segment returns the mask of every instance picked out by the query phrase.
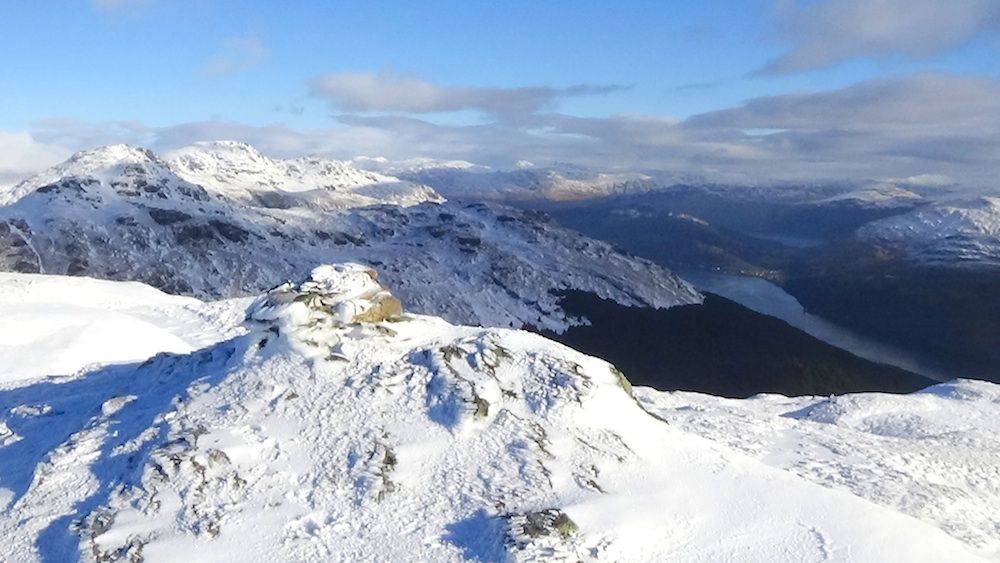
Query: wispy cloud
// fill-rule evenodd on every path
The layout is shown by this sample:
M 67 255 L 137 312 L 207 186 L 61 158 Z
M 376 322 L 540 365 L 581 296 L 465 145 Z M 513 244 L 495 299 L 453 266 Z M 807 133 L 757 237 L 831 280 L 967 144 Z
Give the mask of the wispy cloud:
M 215 77 L 236 74 L 248 70 L 265 62 L 269 54 L 269 50 L 260 38 L 254 35 L 239 36 L 225 39 L 219 52 L 208 59 L 201 69 L 201 75 L 209 77 Z
M 495 117 L 509 118 L 531 114 L 552 106 L 559 99 L 578 96 L 606 94 L 620 90 L 622 86 L 578 84 L 567 88 L 535 87 L 502 88 L 490 87 L 461 87 L 436 84 L 418 76 L 385 71 L 381 72 L 334 73 L 319 77 L 312 81 L 311 90 L 314 95 L 324 99 L 337 111 L 358 112 L 393 112 L 417 114 L 474 110 Z
M 924 58 L 963 44 L 980 34 L 1000 31 L 1000 2 L 994 0 L 820 0 L 804 4 L 795 0 L 775 0 L 774 25 L 777 36 L 790 43 L 791 48 L 758 71 L 763 74 L 785 74 L 825 67 L 853 58 L 882 58 L 902 55 L 915 58 Z
M 382 156 L 395 160 L 422 157 L 465 160 L 497 167 L 513 167 L 522 159 L 544 166 L 565 162 L 601 170 L 659 171 L 712 181 L 740 183 L 841 181 L 880 178 L 949 178 L 968 186 L 996 189 L 996 162 L 1000 161 L 1000 80 L 935 74 L 924 74 L 865 82 L 837 90 L 757 98 L 741 105 L 680 120 L 650 115 L 623 115 L 595 118 L 538 112 L 522 116 L 519 120 L 460 125 L 436 123 L 410 115 L 340 114 L 338 123 L 322 129 L 303 130 L 281 125 L 256 126 L 212 120 L 157 128 L 130 122 L 93 124 L 68 120 L 51 120 L 34 125 L 30 138 L 36 144 L 77 149 L 113 142 L 131 142 L 164 151 L 202 140 L 231 139 L 246 141 L 277 157 L 315 154 L 348 159 L 359 155 Z
M 680 92 L 703 91 L 713 90 L 722 86 L 725 82 L 721 80 L 714 81 L 694 82 L 682 84 L 675 87 L 675 90 Z

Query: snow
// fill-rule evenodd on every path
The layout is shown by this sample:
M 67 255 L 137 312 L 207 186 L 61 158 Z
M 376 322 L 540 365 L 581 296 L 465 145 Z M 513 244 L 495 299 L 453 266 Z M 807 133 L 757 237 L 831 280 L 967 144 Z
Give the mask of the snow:
M 214 163 L 220 169 L 241 171 L 202 185 L 182 178 L 174 165 L 147 151 L 120 145 L 77 154 L 73 159 L 20 185 L 21 196 L 0 209 L 0 270 L 84 275 L 104 279 L 141 281 L 173 294 L 215 298 L 255 295 L 285 281 L 302 277 L 318 263 L 359 262 L 377 266 L 383 278 L 415 311 L 442 316 L 452 322 L 490 326 L 532 326 L 560 331 L 585 321 L 568 316 L 559 306 L 559 291 L 578 289 L 629 305 L 661 307 L 700 302 L 701 297 L 690 285 L 660 267 L 563 228 L 541 214 L 494 205 L 439 203 L 437 194 L 416 205 L 403 206 L 385 203 L 393 198 L 379 192 L 386 184 L 368 184 L 366 199 L 384 203 L 360 207 L 332 205 L 345 192 L 340 188 L 299 191 L 274 179 L 285 178 L 292 161 L 274 162 L 244 145 L 217 143 L 185 149 L 181 161 Z M 354 198 L 358 191 L 351 187 L 345 197 Z
M 341 208 L 384 203 L 392 203 L 406 206 L 428 201 L 444 201 L 431 188 L 386 175 L 354 168 L 350 163 L 314 157 L 305 157 L 288 160 L 271 159 L 247 144 L 233 141 L 201 142 L 172 152 L 168 159 L 171 167 L 178 175 L 188 181 L 237 199 L 244 198 L 256 191 L 313 192 L 313 201 L 319 200 L 328 208 Z
M 0 193 L 0 205 L 7 205 L 34 191 L 43 186 L 55 183 L 67 177 L 90 176 L 100 180 L 108 180 L 120 175 L 127 174 L 138 167 L 142 169 L 155 181 L 170 175 L 165 165 L 155 154 L 145 149 L 123 144 L 105 146 L 94 150 L 77 152 L 67 161 L 20 182 L 10 189 Z
M 228 338 L 239 332 L 242 316 L 237 314 L 246 306 L 246 299 L 207 305 L 195 299 L 167 295 L 147 286 L 135 283 L 117 283 L 79 278 L 0 273 L 0 388 L 19 380 L 51 375 L 70 375 L 82 369 L 101 364 L 140 361 L 162 352 L 187 353 Z
M 862 239 L 895 245 L 904 249 L 912 259 L 922 262 L 937 263 L 957 263 L 1000 264 L 1000 197 L 983 196 L 972 200 L 942 202 L 919 208 L 907 214 L 892 217 L 871 223 L 859 230 L 858 234 Z
M 407 161 L 392 161 L 382 158 L 355 158 L 352 163 L 361 168 L 393 174 L 398 177 L 430 186 L 446 197 L 454 199 L 522 202 L 529 201 L 571 201 L 660 192 L 693 191 L 741 201 L 814 205 L 846 204 L 873 209 L 907 208 L 925 201 L 917 192 L 929 185 L 927 179 L 920 178 L 831 184 L 712 184 L 703 178 L 657 170 L 595 170 L 567 164 L 538 166 L 527 160 L 517 161 L 511 169 L 492 168 L 461 161 L 453 162 L 418 159 Z
M 744 453 L 771 466 L 799 476 L 827 488 L 843 491 L 934 525 L 988 557 L 1000 561 L 1000 429 L 1000 386 L 983 381 L 957 380 L 906 396 L 870 393 L 824 398 L 763 395 L 742 401 L 686 392 L 662 393 L 647 389 L 635 390 L 642 406 L 674 426 Z
M 483 172 L 492 170 L 492 168 L 476 164 L 463 160 L 446 160 L 422 157 L 399 160 L 391 160 L 385 157 L 358 156 L 351 159 L 350 163 L 358 168 L 390 174 L 411 172 L 419 170 L 448 168 Z
M 746 441 L 752 445 L 767 435 L 774 409 L 756 405 L 792 399 L 760 398 L 740 402 L 630 388 L 613 366 L 528 332 L 456 326 L 437 318 L 397 312 L 369 318 L 391 296 L 366 265 L 345 264 L 316 268 L 305 282 L 281 285 L 249 306 L 244 332 L 189 353 L 157 356 L 142 363 L 102 367 L 70 379 L 30 381 L 0 392 L 0 553 L 14 561 L 114 560 L 477 561 L 983 561 L 996 555 L 984 540 L 997 532 L 984 508 L 996 505 L 995 496 L 985 496 L 998 464 L 984 465 L 996 444 L 997 387 L 961 382 L 908 397 L 856 396 L 825 406 L 822 399 L 797 399 L 787 423 L 845 430 L 832 436 L 847 450 L 858 440 L 859 456 L 844 456 L 833 469 L 856 468 L 853 487 L 828 483 L 775 461 L 803 455 L 780 440 L 767 457 L 684 422 L 685 402 L 694 410 L 711 404 L 746 405 L 751 415 L 719 409 L 719 425 L 737 432 L 747 420 Z M 927 467 L 974 474 L 978 485 L 965 496 L 941 495 L 931 501 L 951 510 L 916 512 L 900 498 L 924 499 L 925 483 L 870 470 L 865 455 L 885 462 L 921 446 L 952 465 Z M 108 282 L 88 287 L 93 303 L 149 298 L 152 312 L 165 296 L 147 288 Z M 819 451 L 825 433 L 795 435 Z M 53 288 L 63 281 L 69 294 L 80 280 L 43 278 Z M 913 412 L 905 423 L 896 423 L 889 412 Z M 865 438 L 899 441 L 899 451 Z M 865 491 L 890 487 L 884 498 Z
M 404 166 L 387 167 L 383 165 L 381 169 L 391 170 L 399 177 L 431 186 L 447 198 L 483 201 L 528 201 L 535 200 L 568 201 L 646 192 L 661 188 L 661 184 L 647 174 L 627 172 L 595 172 L 577 169 L 519 167 L 512 170 L 496 170 L 470 166 L 418 164 L 408 168 Z M 358 161 L 361 166 L 373 166 L 372 162 Z
M 820 200 L 815 203 L 826 203 L 849 202 L 869 208 L 888 208 L 909 207 L 923 202 L 923 196 L 894 183 L 883 182 L 867 185 Z

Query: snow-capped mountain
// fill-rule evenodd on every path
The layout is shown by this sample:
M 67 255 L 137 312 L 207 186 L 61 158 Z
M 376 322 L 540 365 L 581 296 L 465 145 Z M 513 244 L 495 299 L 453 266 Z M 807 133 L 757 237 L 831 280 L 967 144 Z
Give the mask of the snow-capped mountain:
M 937 514 L 914 513 L 906 498 L 926 490 L 890 472 L 868 470 L 869 458 L 841 456 L 839 480 L 825 481 L 777 466 L 783 454 L 820 466 L 831 454 L 823 440 L 804 432 L 793 442 L 775 441 L 768 458 L 699 436 L 683 424 L 670 424 L 658 415 L 672 405 L 679 413 L 685 395 L 665 396 L 633 389 L 613 366 L 527 332 L 454 326 L 438 318 L 409 314 L 365 265 L 319 266 L 304 282 L 282 284 L 250 305 L 242 334 L 193 352 L 159 355 L 144 362 L 104 367 L 71 377 L 25 381 L 0 391 L 0 553 L 14 561 L 278 561 L 748 561 L 985 561 L 998 555 L 979 539 L 997 535 L 986 519 L 979 535 L 965 535 L 963 525 L 990 507 L 996 495 L 941 496 Z M 935 437 L 934 456 L 952 452 L 956 469 L 984 469 L 962 461 L 966 438 L 982 435 L 958 428 Z M 996 387 L 959 387 L 949 408 L 954 420 L 962 420 L 963 400 L 995 412 Z M 913 417 L 885 426 L 901 441 L 944 429 Z M 796 416 L 817 425 L 853 420 L 843 409 L 815 407 Z M 721 412 L 726 424 L 737 430 L 752 416 Z M 903 487 L 902 497 L 864 493 L 878 487 Z M 996 483 L 984 473 L 973 482 L 988 489 Z M 890 463 L 896 445 L 875 452 Z M 82 280 L 65 278 L 66 295 Z M 702 397 L 691 396 L 691 408 L 702 408 Z M 158 323 L 169 327 L 171 310 Z
M 102 147 L 94 150 L 78 152 L 66 161 L 17 184 L 0 194 L 0 205 L 8 205 L 35 191 L 74 190 L 82 194 L 86 185 L 105 185 L 121 196 L 148 199 L 174 199 L 182 197 L 204 200 L 207 196 L 204 189 L 179 180 L 167 164 L 151 151 L 128 145 L 121 144 Z
M 380 266 L 384 277 L 416 311 L 440 315 L 451 321 L 488 326 L 534 326 L 558 331 L 583 320 L 567 318 L 558 305 L 558 291 L 577 288 L 629 305 L 663 307 L 700 301 L 700 296 L 690 285 L 650 262 L 625 255 L 610 246 L 559 227 L 542 214 L 490 205 L 438 203 L 439 196 L 429 191 L 425 202 L 407 207 L 384 205 L 335 209 L 310 196 L 326 189 L 301 191 L 302 185 L 277 181 L 292 164 L 260 159 L 258 170 L 233 156 L 227 168 L 220 163 L 223 154 L 253 155 L 237 144 L 210 145 L 196 160 L 197 148 L 186 150 L 184 163 L 211 162 L 204 170 L 242 169 L 231 175 L 234 184 L 207 180 L 205 186 L 180 177 L 171 165 L 148 151 L 120 145 L 87 152 L 16 186 L 7 205 L 0 207 L 0 270 L 80 275 L 109 279 L 142 281 L 169 293 L 221 297 L 254 294 L 303 274 L 319 263 L 349 260 Z M 287 188 L 258 189 L 274 181 Z
M 920 262 L 941 263 L 1000 264 L 1000 197 L 985 196 L 972 200 L 953 202 L 944 202 L 920 208 L 909 213 L 874 222 L 860 229 L 858 233 L 862 239 L 890 244 L 900 247 L 913 259 Z
M 358 169 L 345 162 L 309 157 L 286 160 L 271 159 L 247 144 L 233 141 L 201 142 L 169 154 L 169 163 L 173 171 L 183 179 L 234 199 L 257 198 L 275 198 L 277 194 L 297 194 L 302 197 L 306 191 L 313 202 L 321 202 L 326 208 L 342 208 L 387 203 L 409 206 L 428 201 L 444 201 L 431 188 L 382 174 Z
M 596 172 L 574 169 L 542 168 L 524 168 L 512 170 L 485 170 L 474 167 L 421 165 L 413 168 L 391 168 L 394 174 L 412 181 L 429 185 L 447 198 L 498 201 L 568 201 L 647 192 L 658 189 L 662 183 L 647 175 L 638 173 L 618 173 Z
M 694 192 L 739 201 L 817 205 L 849 205 L 872 209 L 908 208 L 924 202 L 924 198 L 919 192 L 927 188 L 916 183 L 903 181 L 875 181 L 832 184 L 721 184 L 709 182 L 704 179 L 660 170 L 640 172 L 594 170 L 572 166 L 534 167 L 529 164 L 515 169 L 495 169 L 461 161 L 452 162 L 423 159 L 396 162 L 378 158 L 357 158 L 350 162 L 360 168 L 386 173 L 429 186 L 448 198 L 519 202 L 568 202 L 620 196 L 639 196 L 652 193 Z

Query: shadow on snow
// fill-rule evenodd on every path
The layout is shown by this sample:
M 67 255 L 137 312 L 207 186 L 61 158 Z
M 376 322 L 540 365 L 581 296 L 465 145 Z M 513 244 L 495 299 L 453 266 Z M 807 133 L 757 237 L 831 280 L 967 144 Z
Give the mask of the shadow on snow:
M 52 379 L 9 390 L 0 390 L 0 419 L 20 440 L 0 447 L 0 488 L 10 490 L 13 496 L 0 513 L 9 517 L 34 482 L 40 484 L 53 472 L 46 463 L 64 451 L 75 449 L 83 454 L 80 464 L 97 480 L 96 490 L 74 503 L 70 513 L 53 520 L 39 535 L 36 546 L 43 562 L 75 560 L 79 557 L 79 539 L 74 526 L 108 501 L 114 490 L 139 484 L 148 454 L 165 441 L 169 425 L 162 418 L 177 402 L 186 400 L 191 384 L 217 385 L 230 369 L 230 360 L 245 353 L 246 341 L 236 338 L 187 355 L 160 354 L 142 363 L 107 366 L 70 381 Z M 132 441 L 131 447 L 116 450 Z

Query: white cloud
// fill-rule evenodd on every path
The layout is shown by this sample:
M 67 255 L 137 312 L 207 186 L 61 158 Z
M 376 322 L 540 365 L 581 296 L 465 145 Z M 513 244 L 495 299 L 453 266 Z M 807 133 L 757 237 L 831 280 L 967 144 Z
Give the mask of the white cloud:
M 574 85 L 568 88 L 534 87 L 504 88 L 476 87 L 460 87 L 435 84 L 415 75 L 398 74 L 385 71 L 379 73 L 367 72 L 330 74 L 316 78 L 312 83 L 311 93 L 328 101 L 332 108 L 339 111 L 370 112 L 374 111 L 412 113 L 453 112 L 467 110 L 476 110 L 492 116 L 508 118 L 530 114 L 552 106 L 559 98 L 609 93 L 622 88 L 617 86 Z
M 524 159 L 542 167 L 564 162 L 602 170 L 664 171 L 686 177 L 733 183 L 808 182 L 897 178 L 913 183 L 952 182 L 997 190 L 996 163 L 1000 161 L 1000 80 L 943 75 L 916 75 L 866 82 L 840 90 L 759 98 L 739 106 L 679 120 L 649 115 L 623 115 L 601 118 L 587 118 L 551 113 L 532 113 L 517 120 L 467 125 L 443 125 L 404 115 L 338 115 L 338 124 L 323 129 L 299 130 L 280 124 L 257 126 L 217 121 L 189 123 L 157 128 L 135 123 L 92 124 L 56 119 L 37 124 L 31 133 L 38 143 L 79 149 L 114 142 L 132 142 L 162 152 L 201 140 L 232 139 L 245 141 L 281 158 L 314 153 L 344 160 L 363 154 L 401 160 L 423 157 L 464 161 L 510 169 Z
M 908 76 L 867 81 L 837 90 L 809 93 L 781 95 L 754 99 L 738 107 L 706 113 L 689 119 L 687 124 L 701 128 L 785 129 L 802 132 L 824 130 L 885 133 L 910 131 L 925 135 L 964 132 L 972 135 L 977 132 L 1000 129 L 1000 82 L 992 78 L 959 76 L 944 74 L 916 74 Z
M 790 50 L 767 64 L 760 72 L 774 74 L 791 73 L 829 66 L 853 58 L 882 58 L 903 55 L 915 58 L 924 58 L 965 43 L 980 33 L 1000 31 L 1000 1 L 989 0 L 820 0 L 803 4 L 794 0 L 777 0 L 775 4 L 775 25 L 778 36 L 792 44 Z
M 215 77 L 236 74 L 248 70 L 261 64 L 266 61 L 269 51 L 261 39 L 253 35 L 232 37 L 225 40 L 220 51 L 208 59 L 201 69 L 201 74 L 208 77 Z
M 11 132 L 0 130 L 0 185 L 12 184 L 36 171 L 60 162 L 69 156 L 71 151 L 58 146 L 38 142 L 32 135 L 26 132 Z

